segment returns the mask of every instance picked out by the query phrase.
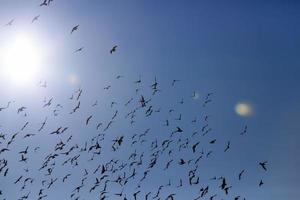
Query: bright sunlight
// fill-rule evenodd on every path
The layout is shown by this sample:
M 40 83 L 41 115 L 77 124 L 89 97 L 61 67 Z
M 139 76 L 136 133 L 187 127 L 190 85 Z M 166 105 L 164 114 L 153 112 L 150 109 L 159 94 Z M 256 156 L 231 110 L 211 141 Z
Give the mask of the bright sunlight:
M 1 74 L 5 77 L 9 79 L 12 83 L 20 85 L 31 83 L 35 80 L 38 73 L 41 62 L 39 52 L 40 52 L 37 45 L 34 40 L 29 37 L 23 36 L 19 36 L 2 48 L 0 56 L 1 56 L 0 61 Z

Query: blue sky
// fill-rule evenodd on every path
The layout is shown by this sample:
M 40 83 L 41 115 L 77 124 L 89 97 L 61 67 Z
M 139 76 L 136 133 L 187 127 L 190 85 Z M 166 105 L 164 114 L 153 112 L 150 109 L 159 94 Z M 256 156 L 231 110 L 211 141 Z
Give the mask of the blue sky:
M 47 134 L 59 126 L 66 124 L 71 127 L 74 138 L 73 144 L 88 140 L 96 133 L 92 127 L 84 127 L 84 120 L 93 113 L 93 119 L 108 120 L 116 110 L 110 108 L 110 101 L 118 102 L 117 109 L 126 112 L 122 105 L 132 96 L 136 98 L 134 81 L 141 77 L 143 81 L 141 88 L 145 95 L 152 97 L 149 88 L 156 76 L 162 90 L 153 101 L 153 107 L 163 107 L 161 115 L 147 119 L 140 115 L 141 120 L 135 127 L 131 127 L 122 115 L 106 141 L 121 133 L 130 135 L 134 132 L 142 132 L 151 126 L 151 137 L 163 138 L 162 133 L 171 131 L 160 125 L 168 115 L 167 110 L 173 108 L 177 111 L 172 118 L 181 112 L 185 117 L 181 123 L 191 131 L 195 128 L 189 125 L 190 120 L 196 116 L 200 119 L 206 114 L 212 115 L 210 124 L 213 129 L 211 137 L 203 138 L 204 142 L 217 137 L 220 142 L 213 150 L 218 153 L 204 164 L 199 175 L 205 185 L 211 175 L 221 176 L 225 174 L 231 180 L 243 167 L 248 170 L 243 183 L 239 184 L 233 181 L 234 186 L 230 199 L 239 194 L 248 199 L 297 199 L 300 176 L 298 172 L 299 160 L 299 127 L 300 107 L 299 78 L 300 70 L 299 65 L 300 23 L 299 2 L 295 1 L 125 1 L 78 1 L 55 1 L 48 7 L 39 7 L 39 1 L 22 1 L 0 0 L 0 25 L 5 24 L 14 18 L 14 25 L 0 28 L 0 44 L 8 43 L 20 34 L 32 37 L 36 40 L 43 55 L 42 71 L 36 78 L 40 80 L 46 80 L 48 85 L 46 89 L 35 86 L 21 87 L 8 84 L 4 79 L 0 79 L 1 105 L 5 105 L 10 100 L 16 101 L 10 109 L 0 112 L 1 132 L 11 135 L 28 120 L 32 124 L 27 131 L 31 133 L 48 115 L 49 121 L 44 134 L 32 139 L 33 143 L 45 147 L 40 154 L 32 154 L 32 161 L 29 165 L 31 176 L 42 179 L 42 175 L 35 168 L 41 164 L 41 159 L 60 140 Z M 23 172 L 18 168 L 21 164 L 14 161 L 19 158 L 18 152 L 25 148 L 30 140 L 20 140 L 11 147 L 16 150 L 5 154 L 11 156 L 11 171 L 7 177 L 0 176 L 0 188 L 5 194 L 6 199 L 16 199 L 27 192 L 19 192 L 19 187 L 11 183 Z M 65 193 L 61 186 L 71 191 L 80 181 L 82 170 L 69 168 L 55 171 L 53 177 L 60 177 L 71 171 L 74 177 L 65 187 L 60 181 L 48 193 L 48 199 L 64 198 L 69 197 L 70 192 Z M 177 171 L 178 166 L 164 178 L 160 178 L 160 171 L 144 186 L 143 191 L 157 191 L 157 185 L 168 183 L 168 177 L 172 177 L 177 184 L 175 176 L 186 176 L 185 172 Z M 82 107 L 79 113 L 71 116 L 67 113 L 76 105 L 68 99 L 79 87 L 83 88 Z M 58 117 L 53 117 L 50 108 L 42 108 L 43 97 L 53 97 L 55 104 L 59 103 L 65 106 Z M 253 114 L 248 117 L 241 117 L 235 113 L 234 106 L 240 102 L 247 102 L 253 107 Z M 195 199 L 196 192 L 191 195 L 183 190 L 173 190 L 179 198 Z M 213 102 L 206 108 L 202 107 L 203 100 L 208 92 L 213 92 Z M 16 114 L 16 109 L 21 106 L 27 106 L 29 114 L 27 118 Z M 108 142 L 104 144 L 108 149 L 99 162 L 106 160 L 113 156 Z M 269 171 L 265 173 L 259 168 L 258 162 L 268 160 Z M 227 154 L 221 153 L 228 140 L 232 141 L 232 150 Z M 238 134 L 247 123 L 248 127 L 247 136 L 241 138 Z M 123 152 L 118 152 L 117 157 L 123 157 L 132 150 L 124 147 Z M 90 164 L 83 162 L 81 166 L 92 169 L 97 168 L 97 163 Z M 34 198 L 40 188 L 37 182 L 32 188 Z M 173 79 L 181 79 L 175 89 L 170 86 Z M 201 97 L 197 101 L 190 98 L 194 90 Z M 99 108 L 95 109 L 90 106 L 96 99 L 100 102 Z M 112 56 L 109 51 L 113 45 L 119 45 L 117 50 Z M 70 31 L 76 24 L 80 25 L 79 30 L 70 35 Z M 77 77 L 76 83 L 71 84 L 69 80 L 70 75 Z M 40 14 L 39 20 L 33 24 L 30 23 L 33 17 Z M 261 189 L 257 186 L 260 179 L 264 180 L 265 184 Z M 83 46 L 83 51 L 74 55 L 73 51 Z M 110 91 L 102 90 L 106 85 L 113 85 Z M 95 196 L 85 196 L 81 195 L 81 199 L 91 199 Z M 119 80 L 114 79 L 119 74 L 125 77 Z M 184 105 L 178 104 L 182 97 L 185 101 Z M 191 153 L 185 152 L 182 156 L 189 157 Z M 195 186 L 192 191 L 198 191 L 201 187 Z M 110 190 L 118 192 L 118 188 L 114 187 Z M 89 184 L 95 180 L 91 177 Z M 59 139 L 67 139 L 66 135 Z

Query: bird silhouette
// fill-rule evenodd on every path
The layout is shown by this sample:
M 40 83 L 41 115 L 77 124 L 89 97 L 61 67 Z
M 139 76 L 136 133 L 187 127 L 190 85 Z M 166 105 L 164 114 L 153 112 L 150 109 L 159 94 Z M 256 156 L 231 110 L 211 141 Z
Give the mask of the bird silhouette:
M 15 20 L 16 19 L 14 19 L 10 20 L 7 24 L 4 25 L 7 26 L 12 26 Z
M 263 161 L 265 162 L 259 162 L 259 164 L 262 168 L 263 169 L 266 171 L 267 171 L 266 164 L 267 166 L 267 161 Z
M 81 52 L 84 48 L 85 47 L 81 47 L 79 48 L 74 51 L 74 53 Z
M 77 25 L 73 27 L 70 33 L 72 34 L 74 31 L 78 30 L 79 26 L 80 25 Z
M 31 23 L 33 23 L 39 19 L 40 15 L 35 16 L 32 20 Z
M 111 54 L 115 52 L 118 46 L 116 44 L 115 47 L 114 45 L 110 51 Z

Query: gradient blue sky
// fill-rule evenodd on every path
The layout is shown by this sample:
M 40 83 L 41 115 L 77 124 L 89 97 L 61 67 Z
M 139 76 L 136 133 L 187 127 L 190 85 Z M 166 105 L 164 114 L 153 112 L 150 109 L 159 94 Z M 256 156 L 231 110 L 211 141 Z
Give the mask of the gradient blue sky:
M 41 49 L 47 53 L 43 66 L 43 72 L 37 78 L 48 81 L 48 90 L 10 86 L 4 80 L 0 80 L 1 105 L 5 105 L 8 100 L 16 100 L 15 110 L 20 104 L 29 107 L 32 113 L 29 117 L 36 124 L 41 122 L 49 111 L 41 109 L 43 96 L 54 97 L 56 102 L 67 104 L 68 98 L 80 85 L 84 90 L 84 105 L 91 105 L 96 98 L 104 103 L 98 117 L 109 118 L 112 112 L 104 109 L 112 100 L 124 102 L 135 92 L 132 82 L 141 75 L 147 89 L 156 76 L 160 84 L 164 86 L 164 96 L 157 100 L 157 105 L 166 105 L 171 98 L 174 106 L 183 97 L 187 98 L 196 90 L 202 99 L 207 92 L 214 92 L 213 103 L 208 111 L 212 116 L 212 128 L 225 143 L 228 137 L 233 140 L 246 123 L 250 129 L 246 138 L 236 140 L 231 155 L 219 156 L 218 162 L 223 164 L 214 165 L 214 161 L 205 168 L 207 173 L 238 166 L 234 173 L 238 173 L 243 165 L 252 170 L 253 176 L 249 177 L 249 183 L 235 188 L 250 199 L 264 200 L 299 199 L 299 188 L 300 175 L 298 170 L 300 163 L 299 154 L 300 84 L 299 49 L 300 41 L 300 1 L 153 1 L 113 1 L 97 0 L 81 1 L 77 0 L 67 1 L 54 0 L 50 7 L 39 7 L 39 1 L 0 0 L 0 26 L 15 18 L 13 26 L 0 28 L 0 45 L 13 39 L 18 34 L 29 35 L 37 40 Z M 8 132 L 16 126 L 20 127 L 25 118 L 15 118 L 15 113 L 1 112 L 0 121 L 4 132 Z M 235 114 L 234 107 L 239 102 L 249 102 L 255 111 L 252 116 L 244 118 Z M 17 177 L 12 175 L 11 179 L 0 180 L 0 189 L 12 194 L 7 199 L 19 198 L 13 185 L 7 184 Z M 190 100 L 183 111 L 192 119 L 202 108 L 200 102 Z M 78 121 L 82 121 L 94 110 L 86 107 L 82 114 L 74 119 L 63 117 L 59 119 L 76 128 Z M 256 165 L 261 160 L 269 160 L 269 170 L 267 174 L 262 173 Z M 177 91 L 169 91 L 171 79 L 181 79 Z M 49 194 L 48 199 L 62 198 L 64 191 L 57 186 L 57 193 Z M 110 84 L 115 88 L 113 94 L 105 94 L 103 87 Z M 79 83 L 74 85 L 68 82 L 68 77 L 72 74 L 78 77 Z M 115 76 L 119 74 L 124 75 L 125 84 L 116 83 Z M 262 176 L 265 182 L 264 188 L 259 189 L 256 183 Z M 115 44 L 120 46 L 114 55 L 109 54 L 110 48 Z M 79 30 L 70 36 L 70 30 L 75 24 L 80 24 Z M 47 147 L 48 139 L 40 138 L 35 141 Z M 38 22 L 31 24 L 31 19 L 38 14 L 42 15 Z M 84 50 L 76 55 L 72 51 L 84 45 Z M 149 124 L 142 124 L 138 130 L 145 130 Z M 16 147 L 18 151 L 26 147 L 25 143 Z M 52 130 L 60 123 L 53 120 Z M 159 133 L 165 129 L 157 128 Z M 77 136 L 78 141 L 84 136 Z M 93 133 L 90 129 L 85 133 Z M 84 129 L 78 128 L 79 132 Z M 124 127 L 120 126 L 119 131 Z

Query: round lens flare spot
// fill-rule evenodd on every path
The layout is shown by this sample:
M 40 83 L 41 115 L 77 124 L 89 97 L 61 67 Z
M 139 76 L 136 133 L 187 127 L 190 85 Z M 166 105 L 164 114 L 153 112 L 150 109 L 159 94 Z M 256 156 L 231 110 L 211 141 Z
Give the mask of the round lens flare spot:
M 245 103 L 238 103 L 235 107 L 235 112 L 239 115 L 243 117 L 247 117 L 252 115 L 253 112 L 252 108 L 249 104 Z
M 78 76 L 74 74 L 70 74 L 68 77 L 68 81 L 71 85 L 75 85 L 79 84 L 79 80 Z
M 24 37 L 17 37 L 14 41 L 1 50 L 1 66 L 0 64 L 1 74 L 7 78 L 14 83 L 19 84 L 23 84 L 28 83 L 34 81 L 37 77 L 39 69 L 40 59 L 39 52 L 34 43 L 30 38 Z

